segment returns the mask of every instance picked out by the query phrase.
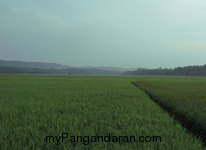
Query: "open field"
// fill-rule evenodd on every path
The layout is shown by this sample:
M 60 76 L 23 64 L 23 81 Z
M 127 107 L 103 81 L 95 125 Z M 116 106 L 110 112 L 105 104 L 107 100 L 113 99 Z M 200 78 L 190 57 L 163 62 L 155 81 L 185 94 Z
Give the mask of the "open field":
M 205 125 L 204 109 L 205 99 L 204 87 L 206 87 L 206 78 L 194 78 L 194 80 L 179 78 L 165 78 L 129 77 L 86 76 L 73 76 L 9 75 L 0 75 L 0 150 L 37 149 L 91 149 L 98 150 L 110 149 L 125 150 L 129 149 L 148 150 L 201 150 L 205 149 L 200 140 L 193 136 L 167 113 L 163 110 L 155 103 L 141 90 L 131 83 L 135 82 L 150 93 L 153 94 L 164 103 L 173 107 L 178 111 L 182 111 L 190 117 L 193 116 L 200 117 L 196 120 L 202 125 Z M 123 142 L 97 142 L 83 143 L 79 142 L 73 143 L 69 142 L 51 143 L 46 142 L 45 137 L 51 135 L 57 136 L 66 131 L 69 135 L 80 136 L 104 136 L 110 133 L 115 136 L 161 136 L 161 142 L 137 142 L 133 143 Z M 190 100 L 183 100 L 189 96 Z M 190 88 L 189 93 L 186 88 Z M 173 88 L 170 93 L 170 88 Z M 197 101 L 194 102 L 195 97 Z M 172 85 L 167 87 L 166 85 Z
M 147 93 L 152 98 L 163 107 L 168 110 L 176 116 L 183 124 L 193 132 L 201 136 L 205 143 L 206 143 L 206 78 L 188 77 L 149 77 L 151 78 L 146 78 L 138 80 L 135 84 Z

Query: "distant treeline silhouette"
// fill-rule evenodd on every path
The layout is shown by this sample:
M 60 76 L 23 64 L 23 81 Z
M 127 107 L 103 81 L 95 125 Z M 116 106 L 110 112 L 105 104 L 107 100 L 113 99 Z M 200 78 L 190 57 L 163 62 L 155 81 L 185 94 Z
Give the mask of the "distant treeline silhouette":
M 142 68 L 138 69 L 135 71 L 130 71 L 125 73 L 125 74 L 130 75 L 146 75 L 169 76 L 206 76 L 206 64 L 202 66 L 193 66 L 179 67 L 172 69 L 164 68 L 160 68 L 162 67 L 155 69 L 148 69 Z
M 45 69 L 35 68 L 17 67 L 10 67 L 0 66 L 0 74 L 59 74 L 76 75 L 119 75 L 122 73 L 115 71 L 106 70 L 94 69 L 88 69 L 76 68 L 58 69 Z
M 152 69 L 140 68 L 135 71 L 119 72 L 107 70 L 91 69 L 70 68 L 64 69 L 45 69 L 35 68 L 17 67 L 10 67 L 0 66 L 0 74 L 67 74 L 72 75 L 70 74 L 83 75 L 122 75 L 120 74 L 127 75 L 140 75 L 167 76 L 206 76 L 206 64 L 202 66 L 194 66 L 178 67 L 173 69 L 163 68 Z

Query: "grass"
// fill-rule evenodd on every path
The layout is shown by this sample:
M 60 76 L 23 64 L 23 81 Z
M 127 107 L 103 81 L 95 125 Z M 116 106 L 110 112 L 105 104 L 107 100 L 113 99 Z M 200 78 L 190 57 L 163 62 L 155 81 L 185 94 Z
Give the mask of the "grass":
M 133 77 L 79 76 L 60 76 L 6 75 L 0 75 L 0 150 L 45 149 L 90 149 L 99 150 L 109 149 L 125 150 L 129 149 L 152 150 L 201 150 L 205 149 L 200 140 L 190 134 L 177 122 L 166 113 L 156 104 L 142 91 L 138 88 L 132 85 L 131 81 L 139 80 L 139 78 Z M 128 143 L 124 142 L 118 143 L 110 142 L 112 143 L 92 143 L 85 145 L 82 143 L 73 143 L 65 142 L 57 144 L 45 142 L 45 136 L 50 135 L 59 135 L 63 132 L 67 132 L 71 135 L 86 135 L 90 136 L 99 135 L 108 135 L 108 133 L 118 136 L 122 135 L 133 136 L 162 136 L 162 142 L 144 142 Z
M 188 77 L 152 77 L 150 78 L 143 78 L 136 82 L 137 86 L 138 86 L 145 91 L 154 99 L 161 105 L 167 109 L 171 112 L 188 128 L 194 133 L 201 137 L 204 142 L 206 143 L 206 78 Z

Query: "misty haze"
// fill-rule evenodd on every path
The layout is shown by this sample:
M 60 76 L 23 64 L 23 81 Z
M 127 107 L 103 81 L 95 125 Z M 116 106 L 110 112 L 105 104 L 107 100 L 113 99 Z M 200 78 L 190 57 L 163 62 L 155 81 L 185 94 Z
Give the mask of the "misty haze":
M 206 8 L 206 0 L 174 0 L 170 1 L 160 0 L 62 0 L 1 0 L 0 5 L 0 150 L 142 150 L 206 150 Z

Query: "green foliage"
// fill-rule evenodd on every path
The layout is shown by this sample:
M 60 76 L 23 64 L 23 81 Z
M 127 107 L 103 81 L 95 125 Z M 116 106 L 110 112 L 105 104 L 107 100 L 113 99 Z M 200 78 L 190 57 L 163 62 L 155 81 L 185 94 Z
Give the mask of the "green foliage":
M 132 75 L 150 75 L 155 76 L 153 75 L 158 76 L 206 76 L 206 64 L 202 66 L 191 66 L 179 67 L 172 69 L 164 68 L 160 68 L 162 67 L 155 69 L 148 69 L 142 68 L 138 69 L 135 71 L 130 71 L 125 73 L 125 74 Z
M 148 77 L 146 78 L 139 78 L 136 84 L 145 91 L 162 105 L 170 109 L 174 114 L 178 115 L 180 115 L 176 117 L 182 117 L 182 120 L 185 121 L 186 126 L 190 127 L 191 128 L 192 127 L 193 132 L 195 132 L 201 136 L 205 143 L 206 141 L 206 78 L 188 77 Z
M 130 149 L 151 150 L 200 150 L 204 149 L 200 141 L 191 135 L 158 106 L 152 101 L 148 97 L 145 93 L 130 83 L 140 78 L 130 77 L 82 76 L 50 76 L 18 75 L 0 75 L 0 150 L 45 149 L 90 149 L 99 150 L 109 149 L 126 150 Z M 162 143 L 140 143 L 91 143 L 87 146 L 82 143 L 61 143 L 57 145 L 45 142 L 45 136 L 50 135 L 59 135 L 63 132 L 67 132 L 71 135 L 92 135 L 106 135 L 110 133 L 117 136 L 121 135 L 150 136 L 158 135 L 162 137 Z

